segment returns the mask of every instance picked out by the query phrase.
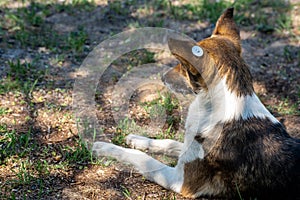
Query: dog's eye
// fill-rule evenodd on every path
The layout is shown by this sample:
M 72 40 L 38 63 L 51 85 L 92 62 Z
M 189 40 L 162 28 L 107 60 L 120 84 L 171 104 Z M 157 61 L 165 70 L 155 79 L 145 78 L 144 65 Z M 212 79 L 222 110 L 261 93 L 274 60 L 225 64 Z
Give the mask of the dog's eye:
M 203 51 L 201 47 L 197 46 L 193 46 L 192 48 L 192 52 L 195 56 L 200 57 L 203 55 Z

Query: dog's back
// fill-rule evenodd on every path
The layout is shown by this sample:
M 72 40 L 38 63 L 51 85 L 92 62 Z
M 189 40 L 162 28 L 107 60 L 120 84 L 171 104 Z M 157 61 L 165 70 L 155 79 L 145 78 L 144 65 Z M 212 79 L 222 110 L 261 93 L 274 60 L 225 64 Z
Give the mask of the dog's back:
M 300 141 L 290 137 L 280 123 L 275 124 L 269 120 L 265 120 L 254 118 L 246 120 L 241 119 L 230 123 L 218 124 L 215 126 L 222 126 L 221 138 L 218 139 L 217 143 L 203 159 L 197 159 L 185 165 L 185 181 L 182 192 L 187 196 L 193 196 L 198 193 L 209 196 L 233 198 L 242 193 L 242 198 L 275 199 L 293 199 L 300 198 L 299 194 L 300 170 Z M 207 191 L 203 190 L 207 187 Z
M 234 198 L 241 194 L 243 198 L 276 199 L 300 199 L 300 140 L 290 137 L 280 122 L 274 122 L 267 118 L 260 118 L 252 117 L 245 120 L 241 118 L 229 122 L 217 123 L 208 134 L 215 134 L 211 131 L 221 131 L 220 136 L 216 141 L 212 139 L 214 143 L 213 147 L 210 149 L 204 145 L 211 146 L 212 142 L 204 140 L 212 140 L 208 137 L 204 137 L 198 134 L 193 139 L 199 143 L 207 153 L 203 158 L 198 158 L 184 164 L 184 182 L 182 188 L 182 193 L 186 196 L 194 197 L 197 196 L 208 196 Z

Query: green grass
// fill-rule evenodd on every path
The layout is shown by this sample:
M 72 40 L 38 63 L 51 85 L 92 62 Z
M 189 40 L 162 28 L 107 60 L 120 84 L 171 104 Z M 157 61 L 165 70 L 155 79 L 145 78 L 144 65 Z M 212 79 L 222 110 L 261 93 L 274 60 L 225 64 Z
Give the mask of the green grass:
M 125 186 L 121 185 L 122 190 L 122 194 L 124 195 L 126 199 L 133 199 L 129 196 L 131 196 L 131 194 L 129 190 L 129 188 L 128 190 Z
M 265 32 L 272 32 L 276 30 L 277 32 L 281 33 L 285 31 L 290 31 L 292 22 L 290 15 L 286 13 L 288 13 L 292 10 L 292 6 L 288 4 L 284 1 L 276 1 L 270 0 L 258 1 L 254 3 L 252 0 L 236 0 L 233 4 L 229 1 L 225 0 L 221 0 L 217 2 L 213 2 L 208 0 L 202 0 L 198 1 L 189 1 L 183 5 L 177 6 L 173 5 L 172 1 L 169 1 L 169 11 L 175 19 L 184 20 L 208 20 L 213 23 L 215 23 L 220 15 L 226 8 L 231 7 L 235 7 L 235 18 L 238 23 L 246 26 L 253 25 L 260 31 Z
M 300 115 L 299 105 L 300 101 L 300 99 L 298 102 L 292 103 L 291 102 L 289 99 L 290 98 L 283 98 L 275 105 L 271 105 L 267 106 L 272 112 L 276 112 L 281 115 Z
M 67 172 L 71 170 L 82 170 L 91 165 L 109 165 L 108 161 L 105 162 L 92 156 L 92 152 L 86 147 L 84 142 L 79 138 L 75 137 L 69 138 L 69 144 L 51 144 L 49 145 L 41 143 L 40 139 L 37 134 L 41 134 L 29 126 L 28 131 L 21 131 L 17 129 L 12 129 L 8 124 L 0 124 L 0 145 L 1 149 L 0 154 L 0 166 L 5 168 L 7 166 L 15 166 L 8 168 L 11 174 L 0 188 L 0 196 L 6 199 L 13 199 L 21 197 L 27 199 L 31 194 L 32 187 L 38 189 L 38 193 L 36 194 L 35 198 L 39 199 L 49 191 L 49 187 L 54 187 L 48 184 L 53 181 L 49 173 L 57 172 L 63 170 Z M 0 109 L 5 114 L 7 109 Z M 13 188 L 17 188 L 18 193 L 14 192 Z M 55 175 L 58 177 L 62 175 Z
M 126 118 L 124 119 L 119 121 L 118 125 L 117 126 L 115 135 L 112 140 L 113 143 L 118 145 L 122 145 L 125 146 L 125 137 L 130 134 L 138 133 L 141 134 L 142 129 L 143 128 L 136 124 L 136 122 L 132 119 Z
M 175 6 L 170 3 L 170 8 L 171 12 L 176 19 L 185 20 L 204 20 L 208 19 L 212 22 L 214 23 L 218 18 L 220 14 L 221 13 L 232 4 L 227 1 L 222 0 L 218 2 L 212 3 L 208 0 L 203 0 L 201 1 L 189 1 L 191 2 L 180 6 Z
M 159 97 L 158 98 L 148 102 L 142 103 L 141 104 L 148 113 L 151 114 L 153 111 L 153 109 L 158 109 L 152 106 L 157 106 L 164 110 L 165 111 L 169 113 L 171 113 L 173 110 L 178 108 L 179 106 L 179 101 L 178 103 L 177 99 L 173 98 L 171 93 L 170 92 L 167 92 L 163 93 L 159 93 Z M 154 112 L 156 112 L 155 110 Z
M 29 131 L 24 133 L 18 133 L 14 130 L 8 130 L 6 125 L 4 124 L 0 126 L 1 127 L 0 136 L 0 143 L 2 147 L 2 151 L 0 155 L 1 159 L 0 164 L 6 163 L 8 159 L 12 156 L 16 156 L 20 158 L 25 157 L 36 147 L 36 141 L 32 140 L 31 130 L 29 128 Z
M 291 16 L 284 14 L 279 14 L 278 18 L 276 20 L 276 25 L 275 30 L 280 33 L 285 32 L 283 31 L 287 31 L 290 32 L 292 27 L 292 21 Z
M 253 25 L 259 30 L 263 32 L 271 32 L 276 31 L 282 33 L 291 29 L 292 20 L 289 13 L 293 7 L 280 0 L 278 1 L 269 0 L 259 1 L 254 4 L 252 0 L 238 0 L 233 4 L 226 0 L 221 0 L 212 4 L 210 0 L 202 0 L 198 1 L 194 0 L 186 1 L 178 5 L 172 1 L 166 0 L 157 0 L 141 3 L 137 1 L 128 0 L 124 1 L 112 1 L 108 3 L 109 10 L 115 14 L 123 16 L 129 16 L 131 12 L 135 12 L 151 16 L 144 24 L 137 20 L 128 20 L 128 27 L 140 27 L 147 26 L 164 27 L 164 16 L 169 16 L 177 20 L 197 20 L 204 21 L 208 20 L 212 23 L 215 23 L 220 14 L 225 9 L 231 6 L 236 8 L 235 19 L 241 24 L 246 26 Z M 88 41 L 88 35 L 81 26 L 77 27 L 74 31 L 63 34 L 56 31 L 51 25 L 46 22 L 46 17 L 53 15 L 57 13 L 66 12 L 70 15 L 75 15 L 79 12 L 91 12 L 97 7 L 94 1 L 86 0 L 77 0 L 60 3 L 56 1 L 52 0 L 45 2 L 40 0 L 36 1 L 30 1 L 24 0 L 24 6 L 16 9 L 9 9 L 4 6 L 1 8 L 4 13 L 4 18 L 0 23 L 0 33 L 7 39 L 17 40 L 21 46 L 34 48 L 45 47 L 54 53 L 62 55 L 61 53 L 67 54 L 71 52 L 80 55 L 85 49 L 85 45 Z M 109 17 L 115 17 L 112 13 Z M 26 6 L 29 1 L 29 6 Z
M 156 138 L 163 139 L 178 139 L 182 140 L 183 139 L 181 134 L 176 134 L 177 131 L 174 126 L 180 124 L 180 118 L 176 116 L 173 116 L 174 112 L 179 109 L 179 103 L 171 94 L 167 92 L 168 93 L 159 94 L 159 98 L 149 102 L 140 103 L 140 106 L 142 106 L 148 114 L 149 120 L 155 120 L 159 119 L 166 120 L 165 125 L 161 130 L 156 136 Z M 125 119 L 119 121 L 117 126 L 115 135 L 112 140 L 114 144 L 126 146 L 125 141 L 125 137 L 129 134 L 136 134 L 148 136 L 147 130 L 147 126 L 140 125 L 136 121 L 136 119 L 125 118 Z
M 288 4 L 284 1 L 275 1 L 269 0 L 259 1 L 254 4 L 252 0 L 237 0 L 234 6 L 236 9 L 237 16 L 235 17 L 238 23 L 246 26 L 250 25 L 254 25 L 260 31 L 268 33 L 276 30 L 281 33 L 285 30 L 291 30 L 291 20 L 289 14 L 292 9 L 292 6 Z
M 33 164 L 28 160 L 26 158 L 26 160 L 21 162 L 19 168 L 16 170 L 13 169 L 17 177 L 17 181 L 19 185 L 26 185 L 30 183 L 34 178 L 30 169 L 31 169 Z
M 0 82 L 0 94 L 4 94 L 8 92 L 17 90 L 19 89 L 19 85 L 18 81 L 12 80 L 11 78 L 7 78 L 5 79 L 1 79 Z
M 38 69 L 38 68 L 34 62 L 26 62 L 28 61 L 22 62 L 19 59 L 15 61 L 8 61 L 9 69 L 8 73 L 8 77 L 14 80 L 15 80 L 21 84 L 23 84 L 20 82 L 24 82 L 23 87 L 28 87 L 23 89 L 26 91 L 32 91 L 33 88 L 32 87 L 34 87 L 34 82 L 38 79 L 44 75 L 45 71 L 43 70 Z M 31 84 L 27 82 L 33 82 L 31 87 L 30 88 L 28 88 L 29 84 Z
M 9 111 L 9 109 L 7 108 L 0 107 L 0 116 L 3 115 L 7 114 Z
M 67 53 L 72 52 L 78 54 L 84 50 L 84 45 L 87 39 L 87 35 L 82 27 L 78 27 L 77 30 L 64 34 L 58 33 L 51 24 L 45 22 L 46 17 L 61 12 L 67 12 L 71 15 L 77 13 L 74 11 L 92 11 L 95 7 L 94 1 L 82 0 L 78 0 L 59 3 L 53 0 L 46 3 L 43 1 L 30 1 L 29 5 L 25 6 L 28 1 L 23 1 L 25 7 L 20 7 L 16 9 L 0 8 L 5 13 L 4 18 L 0 23 L 1 30 L 6 30 L 3 34 L 4 36 L 13 41 L 17 41 L 21 47 L 30 47 L 32 48 L 45 47 L 54 53 L 60 53 L 62 52 Z
M 76 53 L 82 53 L 84 49 L 85 42 L 87 41 L 87 33 L 82 29 L 84 28 L 80 27 L 79 26 L 78 31 L 71 32 L 67 37 L 67 44 L 66 48 Z
M 288 46 L 285 46 L 284 49 L 283 55 L 288 62 L 292 62 L 293 60 L 292 52 L 291 51 Z
M 83 142 L 79 139 L 74 138 L 74 145 L 64 145 L 54 149 L 49 146 L 40 144 L 34 137 L 34 133 L 30 132 L 24 133 L 19 133 L 14 130 L 9 130 L 5 124 L 0 125 L 0 145 L 2 149 L 0 155 L 0 167 L 13 164 L 18 167 L 11 167 L 11 173 L 15 175 L 14 178 L 8 180 L 5 185 L 3 185 L 0 191 L 0 195 L 12 198 L 15 194 L 12 192 L 5 192 L 6 188 L 26 188 L 37 187 L 41 196 L 47 189 L 48 185 L 44 182 L 52 171 L 63 170 L 67 171 L 75 169 L 77 170 L 81 170 L 85 168 L 89 165 L 99 164 L 104 165 L 108 164 L 92 156 L 92 152 L 88 149 L 86 147 Z M 25 189 L 26 193 L 18 194 L 17 196 L 27 195 L 28 190 Z
M 114 12 L 115 14 L 119 15 L 123 15 L 125 16 L 130 14 L 130 10 L 129 9 L 125 9 L 125 4 L 129 2 L 130 1 L 110 1 L 108 4 L 110 10 Z M 134 2 L 131 3 L 134 4 Z
M 44 76 L 45 70 L 41 70 L 36 67 L 34 63 L 22 62 L 19 60 L 16 61 L 8 61 L 9 69 L 9 70 L 6 77 L 0 80 L 0 94 L 4 94 L 11 91 L 15 92 L 20 91 L 24 93 L 29 98 L 37 85 L 39 80 Z
M 192 20 L 205 21 L 209 20 L 211 23 L 215 23 L 220 15 L 227 7 L 235 7 L 235 18 L 238 23 L 247 26 L 255 26 L 257 30 L 264 32 L 271 32 L 275 31 L 282 33 L 291 29 L 291 18 L 289 14 L 292 9 L 292 6 L 282 0 L 277 1 L 267 0 L 254 2 L 251 0 L 238 0 L 233 3 L 227 0 L 222 0 L 215 2 L 208 0 L 198 0 L 200 1 L 193 0 L 181 2 L 180 3 L 167 0 L 155 0 L 144 4 L 132 3 L 132 7 L 136 9 L 141 16 L 152 16 L 146 24 L 141 24 L 138 22 L 130 22 L 129 26 L 133 27 L 154 26 L 159 27 L 163 26 L 164 22 L 161 18 L 161 9 L 169 17 L 178 20 Z M 116 13 L 124 16 L 128 15 L 128 10 L 122 9 L 126 3 L 130 3 L 130 1 L 125 1 L 121 2 L 115 2 L 110 4 L 110 8 Z
M 63 147 L 62 150 L 64 152 L 66 160 L 71 164 L 80 165 L 85 165 L 88 163 L 92 163 L 96 162 L 97 158 L 93 157 L 91 150 L 89 150 L 85 144 L 85 142 L 79 139 L 75 142 L 77 142 L 77 145 L 72 147 L 70 146 Z
M 174 130 L 174 125 L 180 123 L 180 119 L 178 116 L 174 116 L 174 112 L 179 109 L 179 104 L 178 100 L 173 97 L 172 97 L 171 93 L 167 92 L 165 93 L 159 94 L 159 98 L 156 99 L 152 101 L 143 103 L 141 104 L 146 111 L 149 115 L 150 119 L 162 119 L 166 116 L 166 124 L 167 126 L 164 131 L 162 131 L 159 137 L 161 138 L 165 137 L 166 138 L 174 139 L 174 132 L 176 132 L 176 130 Z
M 74 9 L 81 11 L 92 11 L 96 6 L 94 0 L 74 0 L 70 1 L 67 1 L 62 4 L 58 4 L 56 5 L 60 10 L 61 11 L 66 10 L 68 13 L 73 14 L 74 14 Z
M 239 185 L 238 187 L 237 183 L 235 183 L 236 189 L 237 192 L 240 200 L 243 200 L 242 196 L 240 192 Z
M 41 199 L 43 194 L 44 195 L 49 190 L 46 182 L 45 177 L 49 175 L 52 167 L 51 165 L 44 161 L 35 161 L 28 158 L 26 158 L 22 160 L 17 161 L 19 162 L 16 168 L 12 168 L 11 170 L 15 176 L 15 178 L 8 181 L 7 184 L 10 184 L 12 188 L 21 188 L 26 189 L 26 192 L 22 193 L 15 194 L 15 192 L 13 191 L 7 194 L 6 194 L 8 199 L 15 199 L 15 197 L 24 197 L 24 199 L 28 199 L 27 195 L 34 191 L 31 190 L 38 190 L 38 194 L 34 197 L 37 199 Z M 1 195 L 1 190 L 0 193 Z

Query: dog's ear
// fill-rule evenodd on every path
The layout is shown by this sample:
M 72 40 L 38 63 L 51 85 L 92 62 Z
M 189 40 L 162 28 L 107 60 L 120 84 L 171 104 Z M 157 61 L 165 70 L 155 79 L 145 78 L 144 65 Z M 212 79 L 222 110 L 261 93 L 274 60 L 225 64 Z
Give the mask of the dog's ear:
M 240 42 L 240 37 L 239 30 L 235 22 L 234 23 L 233 14 L 234 8 L 229 8 L 224 11 L 224 12 L 219 18 L 217 21 L 216 26 L 213 32 L 212 36 L 216 36 L 218 35 L 223 36 L 231 40 L 235 45 L 239 51 L 241 51 Z
M 239 31 L 239 30 L 233 19 L 233 14 L 234 8 L 229 8 L 224 11 L 224 12 L 219 18 L 217 21 L 216 26 L 213 32 L 213 35 L 221 35 L 229 38 L 235 40 L 240 40 Z

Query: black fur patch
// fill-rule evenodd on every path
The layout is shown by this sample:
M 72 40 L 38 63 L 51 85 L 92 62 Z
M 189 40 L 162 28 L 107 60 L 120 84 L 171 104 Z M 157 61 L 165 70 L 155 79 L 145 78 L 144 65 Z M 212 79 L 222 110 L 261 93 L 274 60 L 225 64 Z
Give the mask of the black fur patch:
M 195 193 L 201 190 L 201 187 L 209 182 L 214 191 L 221 191 L 226 193 L 216 195 L 220 197 L 228 196 L 228 194 L 234 194 L 238 195 L 238 190 L 245 199 L 253 198 L 264 199 L 300 199 L 300 141 L 289 136 L 283 126 L 279 123 L 274 123 L 268 119 L 251 118 L 247 120 L 241 120 L 233 121 L 216 125 L 223 127 L 221 135 L 214 146 L 202 160 L 196 160 L 185 165 L 185 176 L 189 177 L 190 181 L 184 183 L 186 186 L 191 185 L 190 191 Z M 221 189 L 217 187 L 225 187 Z M 234 195 L 229 198 L 234 198 Z

